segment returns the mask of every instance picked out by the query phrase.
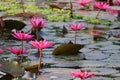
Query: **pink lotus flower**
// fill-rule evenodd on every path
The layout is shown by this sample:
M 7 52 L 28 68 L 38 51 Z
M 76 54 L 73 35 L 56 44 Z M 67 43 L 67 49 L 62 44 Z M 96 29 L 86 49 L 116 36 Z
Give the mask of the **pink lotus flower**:
M 42 18 L 37 18 L 35 17 L 31 19 L 30 22 L 33 27 L 38 28 L 44 28 L 45 26 L 45 20 Z
M 100 35 L 102 33 L 100 31 L 94 30 L 90 33 L 94 35 Z
M 30 44 L 34 47 L 39 49 L 40 54 L 40 58 L 38 68 L 38 72 L 41 67 L 42 59 L 42 49 L 50 47 L 53 45 L 53 42 L 47 42 L 46 40 L 40 41 L 36 41 L 38 40 L 34 41 L 30 41 Z
M 4 65 L 0 64 L 0 68 L 1 67 Z
M 40 49 L 42 49 L 47 48 L 52 46 L 54 44 L 51 42 L 47 42 L 46 40 L 40 41 L 36 41 L 38 40 L 34 41 L 30 41 L 30 44 L 34 47 Z
M 22 41 L 30 39 L 34 36 L 29 34 L 30 33 L 22 32 L 16 32 L 16 31 L 11 35 L 18 39 Z
M 17 48 L 10 47 L 10 48 L 7 49 L 13 53 L 13 54 L 18 55 L 23 54 L 27 54 L 28 52 L 28 50 L 23 50 L 20 48 L 21 49 Z
M 103 10 L 109 8 L 109 4 L 104 2 L 94 2 L 93 6 L 95 7 Z
M 7 49 L 17 56 L 17 60 L 18 60 L 18 56 L 22 54 L 22 58 L 23 58 L 23 54 L 27 54 L 28 52 L 28 50 L 24 50 L 21 48 L 15 48 L 11 47 Z
M 113 4 L 116 5 L 120 5 L 120 0 L 113 0 Z
M 0 48 L 0 53 L 3 53 L 4 51 L 4 50 Z
M 101 10 L 105 10 L 105 9 L 109 8 L 109 4 L 104 2 L 94 2 L 93 6 L 99 9 L 97 14 L 96 17 L 96 19 L 99 15 Z
M 84 6 L 92 1 L 90 0 L 78 0 L 76 3 L 81 5 Z
M 79 30 L 83 28 L 83 25 L 78 23 L 79 24 L 70 24 L 70 28 L 74 31 L 75 31 Z
M 76 45 L 76 34 L 77 32 L 76 31 L 81 30 L 83 27 L 83 25 L 78 23 L 79 24 L 70 24 L 69 27 L 74 31 L 75 31 L 75 42 L 74 42 Z
M 85 72 L 81 71 L 74 71 L 76 72 L 71 72 L 70 74 L 75 77 L 77 78 L 84 79 L 88 78 L 94 75 L 94 73 L 93 72 L 89 72 L 83 71 Z
M 118 10 L 107 10 L 108 12 L 114 14 L 116 16 L 118 16 L 119 12 Z

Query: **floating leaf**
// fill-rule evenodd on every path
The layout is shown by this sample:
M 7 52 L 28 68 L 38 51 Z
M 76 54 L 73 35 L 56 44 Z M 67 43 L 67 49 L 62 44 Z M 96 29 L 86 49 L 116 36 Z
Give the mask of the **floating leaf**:
M 5 60 L 7 61 L 1 60 L 0 59 L 0 64 L 2 64 L 1 68 L 0 66 L 0 71 L 2 71 L 6 73 L 8 73 L 14 76 L 14 77 L 21 76 L 24 74 L 24 69 L 19 65 L 21 64 L 17 64 L 19 63 L 15 61 L 11 61 Z
M 65 54 L 69 55 L 76 54 L 78 53 L 80 49 L 84 47 L 84 45 L 76 44 L 63 44 L 61 45 L 56 48 L 55 49 L 53 52 L 54 55 L 67 55 Z
M 4 20 L 5 27 L 7 30 L 11 30 L 14 29 L 19 30 L 23 29 L 26 25 L 26 24 L 20 21 L 16 20 Z

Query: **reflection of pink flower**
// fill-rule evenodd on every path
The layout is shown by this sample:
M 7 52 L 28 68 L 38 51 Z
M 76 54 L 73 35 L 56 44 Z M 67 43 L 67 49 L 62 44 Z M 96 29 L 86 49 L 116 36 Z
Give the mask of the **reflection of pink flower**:
M 90 0 L 78 0 L 76 3 L 84 6 L 92 1 Z
M 93 6 L 100 9 L 105 9 L 109 8 L 109 4 L 104 2 L 94 2 Z
M 11 35 L 18 39 L 22 41 L 30 39 L 34 36 L 32 35 L 31 35 L 25 32 L 15 32 Z
M 71 72 L 70 74 L 75 77 L 82 79 L 85 79 L 90 77 L 94 75 L 94 73 L 93 72 L 89 72 L 83 71 L 85 72 L 79 71 L 74 71 L 76 72 Z
M 38 40 L 34 41 L 30 41 L 30 44 L 34 47 L 40 49 L 42 49 L 47 48 L 52 46 L 54 44 L 51 42 L 47 42 L 46 40 L 40 41 L 36 41 Z
M 102 33 L 100 31 L 94 30 L 90 33 L 94 35 L 100 35 Z
M 13 54 L 18 55 L 23 54 L 27 54 L 29 52 L 27 50 L 23 50 L 20 48 L 21 49 L 17 48 L 10 47 L 10 48 L 7 49 L 13 53 Z
M 0 64 L 0 67 L 2 67 L 2 64 Z
M 30 22 L 32 26 L 32 27 L 39 28 L 44 28 L 45 26 L 45 20 L 42 18 L 37 18 L 35 17 L 31 19 Z
M 78 23 L 79 24 L 70 24 L 70 28 L 74 31 L 75 31 L 79 30 L 83 28 L 83 25 Z
M 0 48 L 0 53 L 3 53 L 4 51 L 4 50 Z
M 116 16 L 118 16 L 119 12 L 118 10 L 107 10 L 108 12 L 114 14 Z

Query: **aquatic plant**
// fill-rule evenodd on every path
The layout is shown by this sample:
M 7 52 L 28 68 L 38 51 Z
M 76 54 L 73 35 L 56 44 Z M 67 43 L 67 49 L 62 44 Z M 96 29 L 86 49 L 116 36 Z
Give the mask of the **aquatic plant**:
M 4 50 L 0 48 L 0 53 L 3 53 L 4 51 Z
M 95 74 L 93 72 L 81 71 L 74 71 L 70 72 L 71 75 L 77 78 L 80 78 L 80 80 L 85 79 L 86 79 L 93 76 Z
M 116 16 L 118 16 L 119 12 L 118 10 L 109 10 L 111 9 L 108 10 L 106 11 Z
M 84 7 L 92 1 L 90 0 L 78 0 L 76 3 L 83 6 Z
M 77 31 L 82 29 L 83 28 L 83 24 L 77 23 L 75 24 L 70 24 L 69 26 L 74 32 L 75 30 L 75 37 L 74 35 L 75 39 L 74 44 L 76 44 L 76 35 Z
M 107 10 L 105 9 L 109 8 L 109 4 L 104 2 L 96 2 L 98 1 L 94 2 L 93 6 L 99 9 L 97 14 L 96 17 L 96 19 L 99 15 L 101 10 Z
M 22 32 L 18 32 L 16 31 L 12 33 L 12 36 L 21 41 L 21 46 L 22 50 L 21 54 L 22 56 L 22 62 L 23 60 L 23 48 L 24 44 L 23 46 L 23 41 L 25 41 L 30 39 L 34 36 L 29 34 L 30 33 Z
M 39 52 L 40 56 L 38 67 L 38 71 L 40 71 L 42 62 L 42 50 L 45 48 L 51 47 L 53 44 L 53 42 L 47 42 L 46 40 L 40 41 L 34 40 L 36 41 L 30 41 L 30 44 L 34 47 L 38 49 L 39 49 L 40 54 Z
M 43 18 L 39 18 L 33 17 L 35 18 L 30 19 L 30 24 L 31 24 L 33 29 L 34 29 L 35 34 L 36 32 L 36 38 L 38 41 L 38 36 L 39 36 L 38 32 L 43 28 L 45 27 L 45 20 Z
M 19 61 L 18 59 L 19 55 L 23 54 L 27 54 L 28 52 L 28 50 L 24 50 L 21 48 L 17 48 L 11 47 L 7 49 L 12 52 L 12 53 L 16 55 L 17 59 L 18 63 Z

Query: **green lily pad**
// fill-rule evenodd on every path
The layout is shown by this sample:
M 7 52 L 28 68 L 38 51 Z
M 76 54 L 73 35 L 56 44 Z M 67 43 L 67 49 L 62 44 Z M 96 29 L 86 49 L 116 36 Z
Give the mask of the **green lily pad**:
M 38 60 L 36 61 L 37 60 L 33 61 L 27 61 L 23 63 L 22 64 L 23 68 L 24 66 L 25 71 L 28 71 L 34 73 L 38 73 Z
M 38 71 L 38 64 L 30 66 L 27 67 L 24 67 L 25 70 L 33 73 L 37 73 Z
M 69 55 L 78 54 L 80 49 L 84 47 L 84 45 L 78 44 L 63 44 L 54 49 L 53 54 L 54 55 Z
M 26 24 L 20 21 L 16 20 L 9 19 L 11 20 L 4 20 L 4 22 L 6 30 L 10 30 L 14 29 L 19 30 L 23 29 L 26 25 Z
M 0 59 L 0 64 L 2 64 L 1 68 L 0 66 L 0 71 L 2 71 L 6 73 L 8 73 L 14 76 L 14 77 L 21 76 L 24 74 L 24 70 L 20 65 L 18 62 L 14 61 L 10 61 L 6 60 L 7 61 L 1 60 Z

